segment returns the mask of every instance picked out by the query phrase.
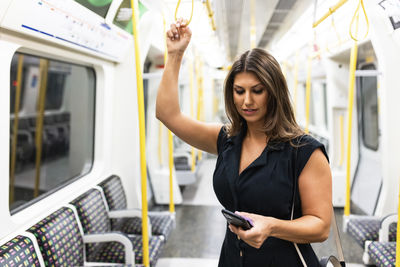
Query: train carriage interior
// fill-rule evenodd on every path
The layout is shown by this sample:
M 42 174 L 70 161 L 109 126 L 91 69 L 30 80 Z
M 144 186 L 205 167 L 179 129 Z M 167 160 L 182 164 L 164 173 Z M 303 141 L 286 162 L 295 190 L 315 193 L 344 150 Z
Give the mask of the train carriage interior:
M 217 156 L 192 147 L 166 128 L 156 117 L 156 99 L 167 59 L 166 32 L 178 18 L 186 19 L 193 35 L 181 63 L 177 90 L 182 114 L 202 122 L 229 124 L 225 109 L 224 89 L 225 79 L 237 57 L 244 52 L 257 47 L 269 51 L 278 61 L 288 87 L 296 121 L 303 130 L 325 146 L 332 175 L 332 203 L 347 266 L 400 266 L 399 252 L 400 228 L 397 223 L 400 197 L 400 137 L 400 87 L 400 0 L 77 0 L 0 0 L 0 123 L 0 248 L 0 266 L 92 266 L 217 267 L 227 225 L 213 187 L 213 177 Z M 327 241 L 311 244 L 318 258 L 330 255 L 341 256 L 336 247 L 335 232 L 332 227 Z

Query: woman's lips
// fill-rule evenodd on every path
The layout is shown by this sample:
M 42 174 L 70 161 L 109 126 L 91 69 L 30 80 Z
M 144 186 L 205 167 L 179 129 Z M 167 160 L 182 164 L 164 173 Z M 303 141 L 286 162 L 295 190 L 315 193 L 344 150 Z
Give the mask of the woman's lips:
M 250 115 L 254 114 L 257 110 L 258 109 L 242 109 L 244 114 L 249 115 Z

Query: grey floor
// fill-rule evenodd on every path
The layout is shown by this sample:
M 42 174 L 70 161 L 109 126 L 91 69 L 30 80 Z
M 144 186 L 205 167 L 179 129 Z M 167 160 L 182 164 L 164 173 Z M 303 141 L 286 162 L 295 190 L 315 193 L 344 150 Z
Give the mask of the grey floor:
M 225 232 L 226 222 L 224 218 L 221 214 L 221 207 L 216 200 L 212 187 L 212 174 L 215 164 L 215 159 L 205 159 L 197 171 L 200 174 L 196 184 L 186 186 L 183 191 L 183 196 L 184 200 L 182 205 L 176 206 L 176 227 L 165 246 L 159 263 L 156 267 L 179 266 L 188 266 L 189 262 L 191 267 L 200 266 L 216 266 L 217 261 Z M 341 232 L 342 243 L 346 262 L 353 263 L 352 266 L 361 266 L 362 249 L 345 233 Z M 313 244 L 314 250 L 318 256 L 336 255 L 336 251 L 333 238 L 332 233 L 328 240 L 322 243 Z M 336 209 L 335 213 L 339 229 L 341 231 L 343 209 Z M 196 262 L 202 262 L 197 265 Z

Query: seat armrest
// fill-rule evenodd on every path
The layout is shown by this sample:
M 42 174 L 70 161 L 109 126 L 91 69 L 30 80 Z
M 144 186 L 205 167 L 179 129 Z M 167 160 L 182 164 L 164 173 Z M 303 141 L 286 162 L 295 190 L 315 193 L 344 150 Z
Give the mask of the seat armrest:
M 127 209 L 125 210 L 113 210 L 108 212 L 108 215 L 110 219 L 125 218 L 132 218 L 137 217 L 142 219 L 142 211 L 139 209 Z M 152 236 L 152 228 L 151 224 L 150 219 L 151 218 L 147 217 L 148 225 L 148 235 L 151 236 Z
M 108 232 L 110 233 L 92 234 L 84 234 L 83 239 L 84 243 L 89 243 L 110 242 L 118 242 L 124 245 L 125 257 L 125 264 L 133 266 L 135 266 L 135 256 L 132 243 L 127 236 L 118 232 Z
M 396 214 L 392 214 L 383 218 L 381 222 L 381 226 L 379 232 L 379 241 L 382 242 L 388 242 L 389 240 L 389 227 L 392 223 L 397 222 L 398 218 L 398 215 Z
M 137 217 L 142 218 L 142 211 L 138 209 L 126 209 L 124 210 L 112 210 L 108 212 L 109 217 L 114 219 L 117 218 L 124 218 Z

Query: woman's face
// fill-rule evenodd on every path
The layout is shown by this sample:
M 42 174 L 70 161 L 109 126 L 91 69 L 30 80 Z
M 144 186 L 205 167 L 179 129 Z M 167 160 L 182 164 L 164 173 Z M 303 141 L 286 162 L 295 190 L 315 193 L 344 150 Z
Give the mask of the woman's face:
M 247 72 L 237 73 L 234 79 L 233 86 L 233 100 L 237 110 L 242 117 L 246 120 L 247 124 L 255 124 L 260 126 L 264 125 L 267 108 L 267 97 L 268 99 L 267 91 L 265 87 L 252 72 Z

